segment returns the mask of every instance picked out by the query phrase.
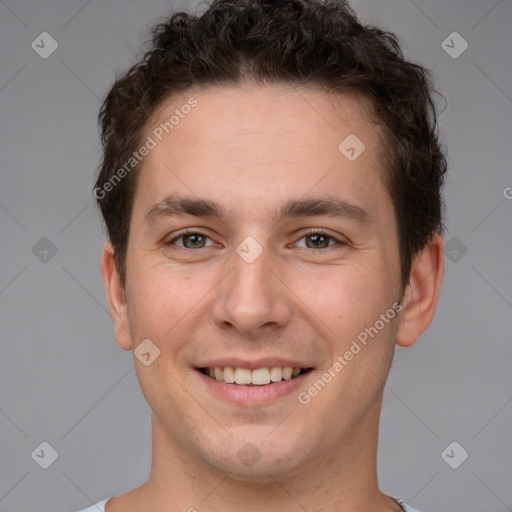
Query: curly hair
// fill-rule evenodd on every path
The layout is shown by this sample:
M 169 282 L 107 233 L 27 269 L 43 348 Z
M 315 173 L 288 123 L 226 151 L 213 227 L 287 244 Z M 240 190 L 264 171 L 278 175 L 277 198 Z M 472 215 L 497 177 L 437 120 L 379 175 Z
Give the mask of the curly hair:
M 215 0 L 200 16 L 184 12 L 173 13 L 165 22 L 155 25 L 152 30 L 151 47 L 138 62 L 116 81 L 106 96 L 99 113 L 103 154 L 94 191 L 115 253 L 116 266 L 124 285 L 126 276 L 126 255 L 131 214 L 140 163 L 113 187 L 105 187 L 115 174 L 140 146 L 149 119 L 171 95 L 184 92 L 195 86 L 221 85 L 240 86 L 249 80 L 258 84 L 286 84 L 299 85 L 336 93 L 354 91 L 368 98 L 372 106 L 372 120 L 381 126 L 383 136 L 384 182 L 391 197 L 398 228 L 402 287 L 408 283 L 413 258 L 430 240 L 434 233 L 443 233 L 443 202 L 441 193 L 446 167 L 446 156 L 438 137 L 438 127 L 431 75 L 424 67 L 406 60 L 396 36 L 375 26 L 362 24 L 346 2 L 333 0 Z

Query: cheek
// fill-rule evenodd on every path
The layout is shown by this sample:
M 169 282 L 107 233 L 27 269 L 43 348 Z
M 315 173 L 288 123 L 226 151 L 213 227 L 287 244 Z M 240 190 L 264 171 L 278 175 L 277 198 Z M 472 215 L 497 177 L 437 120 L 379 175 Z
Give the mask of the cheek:
M 302 272 L 290 275 L 290 287 L 298 298 L 297 304 L 303 304 L 307 306 L 303 311 L 309 311 L 308 317 L 313 312 L 328 328 L 331 336 L 354 334 L 354 330 L 361 329 L 377 320 L 380 314 L 385 312 L 391 306 L 395 299 L 392 293 L 392 273 L 384 268 L 383 263 L 372 256 L 345 264 L 330 268 L 322 272 L 317 272 L 308 275 Z
M 153 336 L 157 339 L 165 339 L 178 323 L 189 315 L 200 302 L 209 288 L 207 279 L 202 276 L 191 276 L 191 271 L 185 276 L 183 271 L 176 271 L 164 263 L 160 263 L 144 267 L 132 267 L 133 271 L 131 275 L 133 286 L 131 287 L 132 317 L 135 329 L 148 331 L 142 334 L 148 337 Z
M 148 337 L 163 349 L 162 356 L 167 356 L 179 352 L 188 340 L 187 333 L 196 326 L 203 322 L 206 314 L 205 309 L 208 303 L 208 294 L 212 292 L 218 279 L 217 273 L 210 271 L 199 271 L 190 269 L 185 266 L 177 268 L 164 261 L 132 268 L 131 307 L 131 328 L 137 336 L 136 343 Z
M 164 353 L 149 366 L 145 366 L 141 364 L 136 364 L 136 373 L 140 388 L 151 410 L 161 419 L 165 418 L 166 425 L 177 433 L 183 429 L 183 424 L 192 423 L 195 415 L 197 421 L 198 410 L 191 406 L 190 395 L 183 390 L 183 386 L 178 383 L 183 378 L 174 373 Z

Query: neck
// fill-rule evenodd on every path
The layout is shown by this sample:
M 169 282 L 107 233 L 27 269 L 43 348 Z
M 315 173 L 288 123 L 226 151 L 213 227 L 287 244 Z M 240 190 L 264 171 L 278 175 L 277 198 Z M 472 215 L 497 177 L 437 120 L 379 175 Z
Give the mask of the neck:
M 357 510 L 371 510 L 380 512 L 401 511 L 400 506 L 378 490 L 376 463 L 378 425 L 381 403 L 380 399 L 368 411 L 361 421 L 354 426 L 341 445 L 335 447 L 285 474 L 257 478 L 225 473 L 207 465 L 175 440 L 170 437 L 155 414 L 152 418 L 153 441 L 152 468 L 148 481 L 138 489 L 136 510 L 156 510 L 170 512 L 181 510 L 207 512 L 218 510 L 229 512 L 244 510 L 251 512 L 295 512 L 300 509 L 321 512 L 353 512 Z

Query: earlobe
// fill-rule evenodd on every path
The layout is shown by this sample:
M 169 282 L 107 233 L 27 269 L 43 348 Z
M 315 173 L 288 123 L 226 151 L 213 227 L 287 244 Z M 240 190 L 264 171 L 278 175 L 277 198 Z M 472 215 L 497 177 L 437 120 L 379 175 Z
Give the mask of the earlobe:
M 403 307 L 399 319 L 396 343 L 401 346 L 407 347 L 413 345 L 421 334 L 425 331 L 432 321 L 439 297 L 444 270 L 443 240 L 439 234 L 435 233 L 428 244 L 418 253 L 414 259 L 411 270 L 409 283 L 405 291 L 403 299 Z
M 102 255 L 102 274 L 109 308 L 112 319 L 114 325 L 116 341 L 120 347 L 126 350 L 130 350 L 133 348 L 131 338 L 129 332 L 129 326 L 127 312 L 127 305 L 125 297 L 125 291 L 118 271 L 115 262 L 113 245 L 108 240 L 104 245 Z

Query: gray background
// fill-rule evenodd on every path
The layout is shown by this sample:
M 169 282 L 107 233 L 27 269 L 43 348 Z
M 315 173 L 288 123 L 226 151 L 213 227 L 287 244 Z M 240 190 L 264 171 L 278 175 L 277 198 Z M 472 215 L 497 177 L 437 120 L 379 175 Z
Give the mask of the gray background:
M 150 411 L 143 398 L 134 373 L 132 355 L 116 346 L 100 274 L 100 253 L 105 234 L 90 191 L 100 152 L 96 119 L 99 103 L 117 73 L 130 66 L 148 36 L 147 27 L 173 7 L 184 10 L 188 3 L 159 0 L 0 0 L 0 171 L 0 227 L 1 231 L 0 278 L 1 351 L 0 364 L 0 511 L 74 511 L 143 483 L 150 469 Z M 380 488 L 424 511 L 500 512 L 512 509 L 512 376 L 512 279 L 511 265 L 512 175 L 512 99 L 512 2 L 508 0 L 388 0 L 352 2 L 362 19 L 396 32 L 404 42 L 407 56 L 434 70 L 437 89 L 447 97 L 447 105 L 439 120 L 449 151 L 449 173 L 446 191 L 449 251 L 440 303 L 433 325 L 411 349 L 398 348 L 384 398 L 379 455 Z M 452 469 L 440 455 L 451 442 L 457 441 L 470 455 L 458 469 Z M 42 469 L 30 455 L 44 440 L 54 447 L 59 457 L 48 469 Z M 30 45 L 45 30 L 58 42 L 58 50 L 43 60 Z M 451 57 L 441 45 L 456 30 L 470 45 L 458 58 Z M 45 237 L 52 241 L 58 252 L 44 254 Z M 452 53 L 461 49 L 461 41 L 448 39 Z M 453 462 L 461 457 L 460 447 L 449 453 Z

